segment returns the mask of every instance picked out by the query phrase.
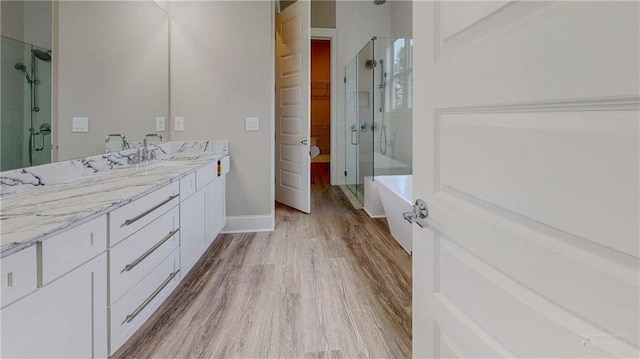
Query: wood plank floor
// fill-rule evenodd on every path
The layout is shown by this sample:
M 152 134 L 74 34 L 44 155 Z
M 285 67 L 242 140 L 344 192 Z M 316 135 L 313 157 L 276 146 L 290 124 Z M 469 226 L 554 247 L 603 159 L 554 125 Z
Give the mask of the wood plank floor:
M 271 358 L 411 358 L 411 259 L 391 237 L 384 219 L 370 219 L 363 210 L 354 210 L 339 187 L 329 186 L 328 164 L 314 163 L 312 167 L 312 212 L 308 215 L 278 204 L 276 208 L 276 228 L 274 232 L 221 235 L 167 301 L 141 329 L 112 357 L 117 358 Z

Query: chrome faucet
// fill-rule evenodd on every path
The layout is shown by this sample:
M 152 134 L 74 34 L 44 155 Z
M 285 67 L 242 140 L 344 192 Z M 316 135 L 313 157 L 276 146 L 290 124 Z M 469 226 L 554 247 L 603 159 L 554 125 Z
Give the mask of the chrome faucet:
M 155 159 L 155 155 L 153 151 L 149 151 L 148 146 L 148 137 L 158 137 L 161 143 L 163 141 L 163 137 L 159 134 L 155 133 L 150 133 L 152 134 L 146 134 L 143 139 L 143 148 L 141 152 L 141 157 L 140 159 L 142 162 L 147 161 L 153 160 Z
M 105 137 L 105 143 L 106 143 L 110 142 L 110 138 L 113 137 L 118 137 L 121 139 L 122 143 L 122 149 L 129 149 L 130 147 L 127 141 L 125 136 L 121 134 L 110 134 Z
M 145 135 L 144 140 L 147 140 L 148 137 L 158 137 L 160 140 L 160 142 L 163 142 L 163 136 L 157 133 L 150 133 Z

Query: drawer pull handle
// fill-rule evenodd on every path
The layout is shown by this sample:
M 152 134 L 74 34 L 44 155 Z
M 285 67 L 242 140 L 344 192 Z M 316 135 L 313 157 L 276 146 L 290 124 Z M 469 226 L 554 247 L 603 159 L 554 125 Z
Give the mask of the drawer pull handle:
M 134 261 L 126 265 L 122 271 L 120 272 L 122 273 L 126 271 L 129 271 L 135 267 L 146 258 L 172 237 L 179 231 L 179 228 L 175 230 L 170 232 L 160 241 Z
M 123 227 L 132 224 L 150 213 L 167 203 L 179 196 L 179 194 L 176 194 L 169 197 L 169 198 L 150 209 L 133 218 L 127 220 L 119 227 Z
M 142 310 L 144 310 L 147 305 L 167 286 L 180 271 L 179 269 L 172 273 L 171 273 L 167 279 L 137 308 L 130 314 L 126 316 L 126 317 L 122 324 L 131 322 Z

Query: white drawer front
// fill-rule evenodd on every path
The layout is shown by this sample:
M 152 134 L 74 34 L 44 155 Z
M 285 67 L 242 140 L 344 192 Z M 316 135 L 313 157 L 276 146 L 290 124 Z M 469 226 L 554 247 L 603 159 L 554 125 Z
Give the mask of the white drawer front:
M 149 273 L 164 259 L 179 246 L 179 206 L 175 207 L 137 232 L 110 249 L 110 304 L 115 303 Z
M 204 187 L 215 178 L 218 176 L 217 169 L 218 164 L 217 161 L 212 161 L 214 162 L 209 163 L 202 167 L 196 170 L 196 177 L 197 191 Z
M 124 342 L 132 336 L 135 332 L 154 312 L 159 307 L 175 288 L 180 281 L 179 260 L 179 251 L 175 250 L 153 271 L 140 282 L 135 287 L 116 303 L 110 307 L 110 355 L 114 353 Z
M 42 272 L 43 286 L 66 273 L 86 262 L 106 250 L 107 244 L 107 224 L 106 215 L 98 218 L 66 231 L 42 242 Z
M 1 295 L 1 308 L 37 289 L 37 270 L 36 247 L 35 245 L 1 259 L 0 262 L 2 276 Z
M 180 179 L 180 193 L 181 201 L 183 201 L 192 195 L 196 190 L 196 174 L 197 173 L 193 172 L 185 176 Z
M 179 203 L 179 183 L 176 181 L 126 205 L 113 211 L 109 214 L 110 242 L 110 246 L 113 246 L 155 219 Z

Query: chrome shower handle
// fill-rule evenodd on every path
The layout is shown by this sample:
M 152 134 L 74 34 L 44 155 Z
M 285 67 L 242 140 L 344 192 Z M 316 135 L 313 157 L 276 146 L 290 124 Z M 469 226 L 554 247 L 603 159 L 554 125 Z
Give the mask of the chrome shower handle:
M 356 124 L 354 123 L 352 123 L 350 128 L 351 130 L 351 144 L 355 146 L 359 145 L 358 144 L 358 129 Z M 355 137 L 355 141 L 354 139 Z
M 45 134 L 38 132 L 31 131 L 32 133 L 33 140 L 32 142 L 33 150 L 37 151 L 41 151 L 44 150 L 45 146 Z M 36 142 L 36 136 L 37 136 L 40 135 L 41 143 L 40 147 L 37 147 Z

